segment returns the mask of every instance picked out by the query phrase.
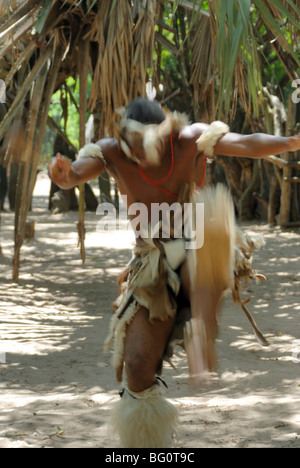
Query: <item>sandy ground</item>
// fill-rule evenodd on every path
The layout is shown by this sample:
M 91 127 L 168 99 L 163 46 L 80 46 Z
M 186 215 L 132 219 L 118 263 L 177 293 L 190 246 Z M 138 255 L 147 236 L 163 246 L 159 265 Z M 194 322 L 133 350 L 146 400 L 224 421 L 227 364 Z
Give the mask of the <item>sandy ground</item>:
M 11 260 L 13 248 L 13 213 L 3 213 L 0 237 L 3 253 L 0 257 L 0 448 L 52 447 L 59 448 L 117 447 L 117 442 L 108 431 L 110 409 L 118 398 L 119 385 L 115 381 L 114 371 L 110 365 L 110 355 L 103 354 L 103 344 L 109 325 L 112 303 L 117 293 L 115 278 L 130 258 L 132 236 L 125 226 L 119 231 L 99 234 L 95 229 L 99 218 L 93 213 L 87 213 L 86 264 L 82 265 L 77 247 L 76 214 L 52 215 L 47 211 L 48 178 L 42 173 L 38 180 L 30 219 L 36 222 L 35 238 L 23 246 L 20 280 L 18 285 L 11 283 Z M 254 284 L 245 293 L 251 296 L 250 310 L 271 344 L 267 349 L 256 343 L 252 330 L 241 309 L 233 305 L 230 296 L 225 298 L 218 341 L 219 371 L 210 384 L 198 390 L 192 389 L 188 381 L 186 355 L 178 348 L 174 362 L 177 372 L 167 364 L 163 375 L 169 387 L 167 395 L 179 410 L 180 420 L 177 448 L 258 448 L 300 447 L 300 232 L 271 229 L 265 225 L 246 225 L 247 230 L 264 234 L 267 246 L 255 255 L 255 266 L 258 272 L 266 274 L 269 280 L 265 283 Z

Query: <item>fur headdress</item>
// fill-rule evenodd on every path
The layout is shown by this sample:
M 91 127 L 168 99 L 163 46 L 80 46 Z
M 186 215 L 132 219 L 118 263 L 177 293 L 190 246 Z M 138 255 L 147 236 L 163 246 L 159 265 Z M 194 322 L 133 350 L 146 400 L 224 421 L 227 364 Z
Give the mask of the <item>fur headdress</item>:
M 152 165 L 158 165 L 160 161 L 160 150 L 162 145 L 170 134 L 175 133 L 179 133 L 181 129 L 189 124 L 188 118 L 185 114 L 175 111 L 173 112 L 167 111 L 165 120 L 159 124 L 143 124 L 135 120 L 130 119 L 123 116 L 120 123 L 120 145 L 127 157 L 137 162 L 139 161 L 133 156 L 130 146 L 144 150 L 146 158 Z

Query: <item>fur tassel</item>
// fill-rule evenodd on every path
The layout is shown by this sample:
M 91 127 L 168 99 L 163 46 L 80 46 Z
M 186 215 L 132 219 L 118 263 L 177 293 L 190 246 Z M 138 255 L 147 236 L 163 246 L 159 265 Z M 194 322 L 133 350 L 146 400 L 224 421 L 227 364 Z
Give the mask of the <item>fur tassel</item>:
M 155 383 L 151 388 L 139 393 L 125 389 L 122 397 L 115 407 L 112 414 L 111 423 L 113 432 L 119 435 L 122 448 L 168 448 L 172 447 L 173 435 L 176 430 L 176 425 L 178 417 L 176 408 L 163 397 L 161 388 Z
M 249 311 L 247 310 L 246 305 L 249 300 L 242 301 L 240 296 L 242 291 L 242 281 L 247 282 L 254 278 L 265 280 L 264 275 L 257 275 L 252 266 L 252 255 L 254 250 L 263 246 L 265 242 L 262 236 L 249 236 L 236 226 L 233 203 L 229 191 L 223 186 L 219 184 L 216 188 L 209 187 L 202 190 L 195 196 L 195 203 L 204 203 L 204 244 L 201 249 L 189 251 L 188 260 L 193 288 L 201 287 L 220 293 L 231 288 L 233 301 L 241 306 L 252 326 L 259 342 L 264 346 L 268 345 L 267 341 L 259 330 Z M 200 334 L 201 326 L 190 330 L 194 334 Z
M 120 319 L 117 311 L 113 316 L 111 320 L 110 327 L 110 331 L 109 335 L 105 341 L 104 348 L 104 352 L 108 352 L 111 345 L 114 341 L 114 349 L 112 359 L 112 364 L 116 369 L 116 376 L 118 381 L 121 382 L 122 378 L 124 354 L 124 342 L 126 334 L 126 326 L 130 323 L 139 307 L 136 302 L 132 302 Z
M 217 143 L 222 136 L 229 132 L 229 126 L 224 123 L 220 121 L 215 121 L 209 126 L 207 130 L 205 130 L 197 141 L 196 140 L 198 151 L 202 152 L 208 156 L 212 156 L 214 152 L 214 148 Z
M 234 254 L 235 222 L 234 207 L 230 193 L 225 186 L 219 184 L 215 188 L 208 187 L 200 191 L 195 197 L 195 203 L 204 203 L 204 244 L 202 248 L 195 250 L 191 250 L 189 254 L 189 264 L 192 278 L 194 283 L 194 287 L 201 286 L 217 292 L 221 292 L 233 287 L 234 281 Z
M 145 155 L 147 160 L 151 165 L 158 166 L 160 162 L 159 147 L 156 145 L 160 142 L 159 141 L 157 137 L 157 133 L 155 127 L 149 124 L 148 128 L 145 129 L 143 141 L 143 146 L 145 151 Z
M 224 185 L 219 184 L 215 187 L 207 187 L 195 195 L 194 203 L 204 203 L 204 245 L 198 249 L 191 249 L 188 254 L 188 263 L 192 289 L 197 290 L 206 290 L 211 295 L 219 297 L 229 288 L 233 288 L 234 280 L 234 236 L 235 220 L 233 203 L 229 192 Z M 210 309 L 201 313 L 200 317 L 191 319 L 185 330 L 185 349 L 187 350 L 190 373 L 195 383 L 206 378 L 206 372 L 216 371 L 217 361 L 215 345 L 218 319 L 217 310 Z

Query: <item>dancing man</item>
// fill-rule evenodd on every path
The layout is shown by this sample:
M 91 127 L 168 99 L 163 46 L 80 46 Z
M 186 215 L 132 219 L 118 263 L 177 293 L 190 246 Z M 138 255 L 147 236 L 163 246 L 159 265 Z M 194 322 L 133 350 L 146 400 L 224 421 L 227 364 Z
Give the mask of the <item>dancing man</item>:
M 217 333 L 218 312 L 224 291 L 229 288 L 239 297 L 238 271 L 236 265 L 235 248 L 239 235 L 235 225 L 233 205 L 228 192 L 224 187 L 200 189 L 204 178 L 207 156 L 212 156 L 214 152 L 225 156 L 257 158 L 300 150 L 300 136 L 286 138 L 263 134 L 242 135 L 231 132 L 223 122 L 189 124 L 185 115 L 164 111 L 157 102 L 139 98 L 130 103 L 123 113 L 119 128 L 119 137 L 102 139 L 81 149 L 76 161 L 72 163 L 58 153 L 49 166 L 49 174 L 54 183 L 63 189 L 68 189 L 97 178 L 106 170 L 115 179 L 121 194 L 127 196 L 128 211 L 136 232 L 136 243 L 131 260 L 120 280 L 120 294 L 115 304 L 107 346 L 114 344 L 113 360 L 118 381 L 122 381 L 123 366 L 126 374 L 126 386 L 114 411 L 113 420 L 123 447 L 138 448 L 170 447 L 176 427 L 177 415 L 175 408 L 164 396 L 159 376 L 164 356 L 168 355 L 170 340 L 179 321 L 189 319 L 185 327 L 185 342 L 191 376 L 196 380 L 216 367 L 214 344 Z M 187 239 L 176 232 L 176 212 L 172 217 L 169 233 L 165 233 L 164 221 L 161 216 L 154 221 L 151 217 L 153 204 L 183 207 L 192 201 L 194 209 L 197 203 L 204 203 L 204 245 L 188 248 Z M 145 222 L 136 223 L 137 206 L 147 207 Z M 248 265 L 249 276 L 253 275 L 252 268 Z

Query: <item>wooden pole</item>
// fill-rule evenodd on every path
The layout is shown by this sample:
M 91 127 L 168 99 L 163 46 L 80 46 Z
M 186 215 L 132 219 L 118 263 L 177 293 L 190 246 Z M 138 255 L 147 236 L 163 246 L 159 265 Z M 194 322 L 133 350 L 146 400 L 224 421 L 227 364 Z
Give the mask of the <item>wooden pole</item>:
M 79 48 L 79 60 L 78 65 L 80 84 L 80 94 L 79 117 L 79 142 L 81 148 L 85 145 L 86 109 L 87 111 L 87 83 L 88 77 L 89 55 L 89 49 L 90 43 L 89 39 L 82 39 Z M 85 263 L 85 185 L 81 184 L 79 187 L 79 221 L 77 225 L 78 229 L 78 238 L 82 263 Z M 84 30 L 81 35 L 84 37 Z
M 32 193 L 29 189 L 30 179 L 34 170 L 33 166 L 34 148 L 35 141 L 34 137 L 37 124 L 38 114 L 46 79 L 46 74 L 47 62 L 52 53 L 52 44 L 49 44 L 48 47 L 41 56 L 33 70 L 28 77 L 33 73 L 35 81 L 29 109 L 27 116 L 28 120 L 27 124 L 20 127 L 24 130 L 17 137 L 24 141 L 24 152 L 20 154 L 20 159 L 17 183 L 15 213 L 14 248 L 13 267 L 13 281 L 18 283 L 19 275 L 20 253 L 25 234 L 25 226 Z M 40 72 L 36 72 L 36 67 Z
M 289 164 L 291 161 L 291 153 L 285 153 L 284 158 L 285 163 L 283 167 L 283 176 L 281 190 L 280 222 L 280 226 L 286 225 L 290 220 L 291 200 L 291 196 L 292 190 L 290 180 L 292 176 L 292 168 Z M 286 137 L 292 136 L 295 122 L 296 111 L 296 107 L 292 100 L 290 96 L 288 107 L 288 113 L 286 133 Z

